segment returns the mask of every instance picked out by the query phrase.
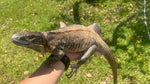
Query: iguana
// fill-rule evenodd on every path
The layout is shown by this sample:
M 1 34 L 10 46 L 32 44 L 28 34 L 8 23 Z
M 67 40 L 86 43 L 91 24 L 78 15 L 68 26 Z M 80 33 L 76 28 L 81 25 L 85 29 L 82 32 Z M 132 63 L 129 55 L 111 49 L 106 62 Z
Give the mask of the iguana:
M 100 34 L 99 30 L 97 30 L 98 28 L 97 24 L 94 24 L 92 28 L 92 29 L 86 27 L 82 25 L 72 25 L 64 27 L 60 29 L 44 32 L 35 32 L 23 31 L 19 33 L 13 35 L 11 41 L 17 45 L 33 49 L 34 50 L 40 52 L 44 55 L 47 51 L 48 52 L 55 55 L 51 60 L 50 64 L 51 63 L 53 63 L 59 60 L 64 56 L 65 52 L 75 53 L 80 52 L 84 52 L 83 56 L 79 59 L 77 63 L 71 66 L 72 70 L 70 74 L 68 74 L 68 76 L 72 76 L 77 70 L 80 66 L 86 62 L 90 56 L 91 56 L 97 51 L 102 53 L 108 61 L 112 69 L 113 74 L 114 84 L 117 84 L 117 66 L 113 55 L 111 51 L 107 45 L 100 37 L 98 34 Z

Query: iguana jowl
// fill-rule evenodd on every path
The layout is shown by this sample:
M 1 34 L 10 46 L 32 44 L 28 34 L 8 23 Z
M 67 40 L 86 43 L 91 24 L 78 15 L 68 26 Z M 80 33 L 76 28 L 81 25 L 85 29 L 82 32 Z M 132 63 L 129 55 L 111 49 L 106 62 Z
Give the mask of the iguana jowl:
M 73 25 L 67 26 L 57 30 L 54 30 L 46 32 L 32 32 L 24 31 L 19 33 L 12 36 L 12 42 L 16 44 L 17 45 L 30 48 L 43 54 L 44 54 L 47 52 L 51 53 L 57 56 L 51 59 L 51 63 L 55 62 L 59 60 L 64 56 L 65 52 L 69 52 L 73 53 L 80 52 L 85 52 L 83 55 L 76 64 L 72 65 L 72 72 L 67 76 L 72 76 L 74 72 L 76 72 L 79 67 L 87 61 L 90 56 L 91 56 L 97 51 L 101 52 L 105 57 L 108 61 L 111 66 L 113 73 L 114 80 L 114 84 L 118 83 L 117 82 L 117 68 L 115 60 L 113 55 L 111 51 L 107 45 L 100 37 L 95 31 L 96 23 L 94 27 L 93 25 L 93 30 L 84 26 L 80 25 Z

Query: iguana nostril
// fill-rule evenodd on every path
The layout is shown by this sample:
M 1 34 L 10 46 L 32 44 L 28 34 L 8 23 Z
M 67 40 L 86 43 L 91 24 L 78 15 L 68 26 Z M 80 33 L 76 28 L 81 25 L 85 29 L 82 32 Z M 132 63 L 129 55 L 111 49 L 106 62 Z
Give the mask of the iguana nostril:
M 14 34 L 12 37 L 12 39 L 16 39 L 18 36 L 18 34 Z
M 11 39 L 11 41 L 14 41 L 19 38 L 20 35 L 18 34 L 14 34 Z

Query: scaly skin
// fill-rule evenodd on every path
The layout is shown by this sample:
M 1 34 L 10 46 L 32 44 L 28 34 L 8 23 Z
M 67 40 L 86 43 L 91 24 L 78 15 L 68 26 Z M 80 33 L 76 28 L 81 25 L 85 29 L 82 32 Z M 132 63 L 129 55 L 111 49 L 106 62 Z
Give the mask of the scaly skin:
M 30 32 L 24 31 L 20 33 L 16 34 L 12 36 L 12 42 L 14 42 L 16 44 L 21 46 L 30 48 L 42 53 L 42 54 L 46 54 L 44 53 L 49 52 L 55 55 L 56 55 L 56 57 L 51 59 L 51 63 L 55 62 L 59 60 L 63 57 L 65 53 L 63 52 L 70 52 L 74 53 L 79 52 L 85 52 L 85 53 L 78 62 L 77 64 L 72 65 L 72 72 L 67 76 L 72 76 L 74 72 L 76 72 L 78 68 L 88 60 L 88 58 L 93 55 L 95 51 L 98 51 L 102 53 L 108 61 L 111 66 L 113 72 L 114 80 L 114 84 L 117 84 L 117 66 L 113 55 L 106 43 L 102 40 L 98 34 L 94 31 L 93 30 L 81 25 L 72 25 L 70 26 L 64 27 L 60 29 L 46 32 Z

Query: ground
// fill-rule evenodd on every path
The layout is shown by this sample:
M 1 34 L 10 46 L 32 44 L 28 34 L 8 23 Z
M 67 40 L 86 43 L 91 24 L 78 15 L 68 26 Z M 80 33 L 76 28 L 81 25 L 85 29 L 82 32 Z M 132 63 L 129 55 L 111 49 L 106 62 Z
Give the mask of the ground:
M 0 47 L 0 84 L 16 84 L 34 72 L 46 58 L 49 54 L 44 57 L 41 56 L 41 54 L 29 49 L 17 46 L 11 42 L 11 36 L 14 34 L 19 32 L 23 30 L 34 31 L 47 31 L 59 28 L 59 22 L 62 21 L 68 25 L 75 24 L 81 24 L 86 26 L 94 23 L 98 23 L 101 27 L 103 36 L 102 39 L 108 44 L 112 51 L 114 55 L 117 62 L 118 68 L 118 84 L 146 84 L 150 83 L 150 58 L 149 60 L 150 52 L 150 40 L 147 33 L 146 27 L 144 23 L 143 8 L 143 1 L 137 0 L 112 0 L 114 1 L 106 0 L 62 0 L 1 0 L 0 3 Z M 95 55 L 90 58 L 87 63 L 81 66 L 78 71 L 76 75 L 69 79 L 68 80 L 64 73 L 61 79 L 60 78 L 59 84 L 110 84 L 113 82 L 111 69 L 106 59 L 102 56 Z M 150 28 L 150 3 L 148 0 L 147 5 L 147 17 L 148 25 Z

